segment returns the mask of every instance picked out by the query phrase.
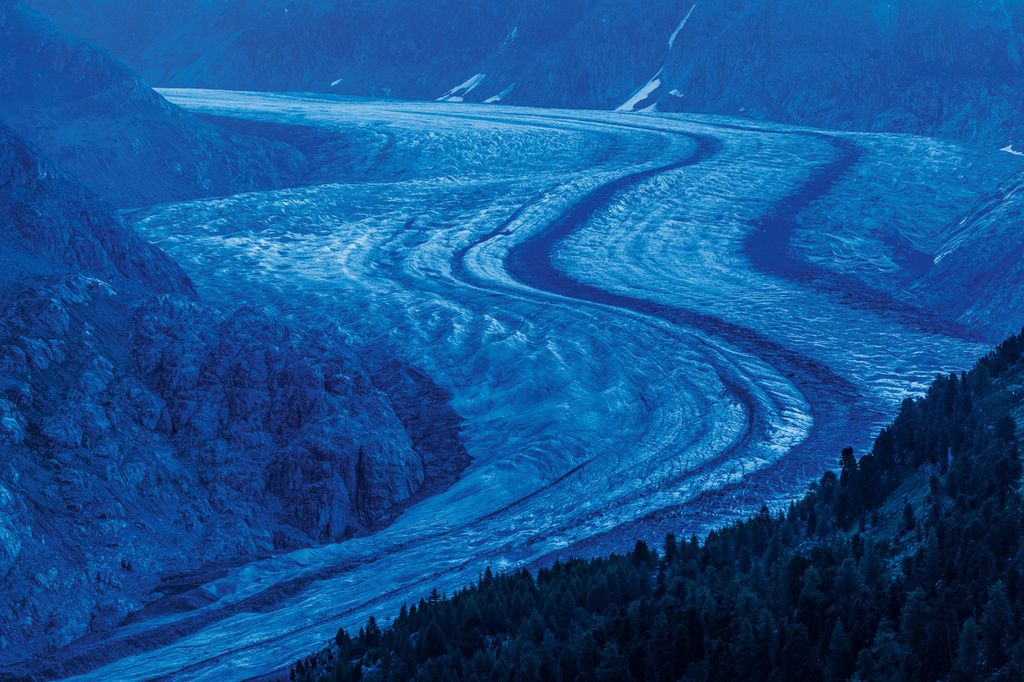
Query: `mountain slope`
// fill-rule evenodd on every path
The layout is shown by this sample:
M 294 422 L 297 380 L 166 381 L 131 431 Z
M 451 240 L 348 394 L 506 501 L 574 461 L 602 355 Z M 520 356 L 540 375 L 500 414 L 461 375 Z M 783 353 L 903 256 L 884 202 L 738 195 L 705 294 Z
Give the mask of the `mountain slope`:
M 233 135 L 195 118 L 161 98 L 129 70 L 91 44 L 67 34 L 19 3 L 3 0 L 0 4 L 0 120 L 34 143 L 82 183 L 119 206 L 136 206 L 199 196 L 218 195 L 283 184 L 302 164 L 300 153 L 278 143 Z
M 1017 176 L 1007 181 L 996 191 L 984 197 L 955 227 L 941 245 L 932 268 L 915 286 L 934 306 L 956 316 L 964 323 L 978 329 L 985 329 L 1004 334 L 1024 312 L 1024 302 L 1017 293 L 1024 282 L 1024 245 L 1021 241 L 1020 230 L 1024 214 L 1024 176 Z M 947 296 L 948 291 L 960 292 L 959 296 Z
M 161 576 L 279 549 L 340 540 L 383 518 L 396 505 L 415 493 L 424 479 L 424 462 L 392 405 L 357 362 L 337 328 L 300 332 L 253 308 L 225 314 L 197 301 L 191 282 L 175 263 L 128 228 L 113 209 L 71 180 L 6 127 L 0 128 L 0 477 L 0 664 L 36 658 L 50 646 L 63 646 L 92 630 L 110 626 L 157 596 Z
M 68 28 L 107 47 L 157 85 L 272 90 L 307 90 L 433 100 L 479 72 L 487 76 L 470 98 L 477 101 L 496 96 L 510 86 L 514 103 L 598 106 L 625 98 L 661 51 L 661 30 L 676 21 L 676 8 L 666 1 L 652 3 L 563 0 L 555 7 L 538 0 L 503 0 L 485 3 L 449 0 L 427 4 L 405 0 L 291 3 L 286 0 L 174 3 L 158 0 L 127 4 L 96 0 L 84 3 L 44 0 L 33 3 Z M 156 26 L 149 19 L 160 16 Z
M 883 1 L 731 0 L 724 2 L 661 0 L 647 2 L 503 0 L 486 3 L 452 0 L 426 5 L 410 0 L 292 3 L 285 0 L 209 2 L 154 0 L 129 4 L 105 0 L 31 0 L 65 26 L 107 47 L 159 86 L 334 92 L 362 96 L 458 100 L 558 107 L 648 109 L 735 114 L 833 128 L 937 134 L 1001 147 L 1024 137 L 1020 32 L 1024 29 L 1024 4 L 1018 0 Z
M 0 191 L 4 200 L 0 205 L 0 234 L 4 247 L 0 254 L 3 282 L 7 284 L 22 277 L 55 276 L 72 272 L 101 279 L 115 285 L 157 293 L 195 293 L 186 274 L 162 252 L 144 241 L 87 190 L 65 176 L 56 165 L 40 157 L 4 125 L 0 123 Z
M 1017 114 L 1021 107 L 1022 61 L 1020 32 L 1024 24 L 1024 4 L 1018 1 L 918 0 L 879 1 L 731 0 L 724 2 L 697 2 L 690 20 L 666 60 L 662 87 L 654 96 L 660 109 L 734 113 L 833 128 L 909 132 L 953 137 L 1001 146 L 1024 135 L 1024 125 Z

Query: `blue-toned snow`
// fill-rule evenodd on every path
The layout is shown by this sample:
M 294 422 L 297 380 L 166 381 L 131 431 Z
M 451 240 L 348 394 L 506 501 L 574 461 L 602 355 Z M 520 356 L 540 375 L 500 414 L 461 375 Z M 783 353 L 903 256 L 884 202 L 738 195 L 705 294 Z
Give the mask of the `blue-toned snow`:
M 985 348 L 935 331 L 898 306 L 830 290 L 802 272 L 794 248 L 811 240 L 796 215 L 833 213 L 827 201 L 850 171 L 844 154 L 864 142 L 898 148 L 904 137 L 809 134 L 780 127 L 755 130 L 725 119 L 512 109 L 496 106 L 349 101 L 334 98 L 205 91 L 166 91 L 172 101 L 199 113 L 319 127 L 351 138 L 358 163 L 327 166 L 310 186 L 155 207 L 133 215 L 137 228 L 183 264 L 209 300 L 272 306 L 300 323 L 330 316 L 369 348 L 384 348 L 417 365 L 452 393 L 473 462 L 451 489 L 416 504 L 375 535 L 253 562 L 201 586 L 190 610 L 158 612 L 124 626 L 96 646 L 117 658 L 79 679 L 230 679 L 259 674 L 291 662 L 322 644 L 341 625 L 358 628 L 372 612 L 385 620 L 405 601 L 466 585 L 489 565 L 501 570 L 524 565 L 578 543 L 651 529 L 696 532 L 793 497 L 850 443 L 862 449 L 909 389 L 923 388 L 936 371 L 963 368 Z

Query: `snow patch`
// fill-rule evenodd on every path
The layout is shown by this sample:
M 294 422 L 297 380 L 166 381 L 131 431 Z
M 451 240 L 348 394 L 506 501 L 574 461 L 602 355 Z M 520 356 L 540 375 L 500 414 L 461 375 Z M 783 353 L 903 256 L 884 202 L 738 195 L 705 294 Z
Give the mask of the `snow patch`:
M 692 14 L 698 3 L 695 2 L 671 35 L 668 41 L 668 46 L 670 50 L 674 47 L 674 44 L 679 34 L 687 24 Z
M 1012 143 L 1005 147 L 1000 149 L 1000 151 L 1008 153 L 1019 156 L 1024 156 L 1024 152 L 1019 151 L 1014 148 Z
M 512 30 L 503 42 L 501 47 L 506 47 L 512 43 L 517 39 L 519 28 L 517 24 Z
M 484 103 L 497 103 L 501 101 L 511 93 L 515 87 L 514 83 L 507 87 L 499 93 L 484 100 Z
M 649 81 L 635 92 L 631 98 L 617 108 L 616 111 L 621 111 L 630 112 L 635 111 L 636 105 L 644 101 L 661 86 L 661 69 Z
M 453 88 L 435 100 L 437 101 L 458 102 L 462 102 L 466 96 L 483 82 L 485 78 L 485 74 L 479 73 L 471 77 L 461 84 Z
M 678 89 L 674 88 L 668 93 L 673 96 L 678 98 L 682 98 L 684 97 L 684 93 L 680 92 Z
M 330 87 L 333 87 L 332 88 L 336 87 L 341 83 L 343 79 L 339 78 L 331 82 Z

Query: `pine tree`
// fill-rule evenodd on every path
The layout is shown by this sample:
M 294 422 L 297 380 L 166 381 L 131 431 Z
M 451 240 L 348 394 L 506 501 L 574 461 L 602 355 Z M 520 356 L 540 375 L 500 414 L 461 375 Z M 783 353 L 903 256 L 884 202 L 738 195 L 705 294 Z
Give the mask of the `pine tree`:
M 905 502 L 903 510 L 903 529 L 908 532 L 909 532 L 915 529 L 917 524 L 913 508 L 908 502 Z
M 829 682 L 841 682 L 848 679 L 852 671 L 852 657 L 849 639 L 841 620 L 837 620 L 830 639 L 825 670 L 825 679 Z
M 887 622 L 882 622 L 877 631 L 871 646 L 862 650 L 857 663 L 858 670 L 856 678 L 865 682 L 899 682 L 904 679 L 902 673 L 902 665 L 903 653 L 892 629 Z
M 1013 613 L 1007 598 L 1005 587 L 1001 582 L 997 582 L 990 590 L 990 596 L 982 614 L 980 622 L 981 638 L 986 658 L 992 667 L 997 669 L 1005 664 L 1007 660 L 1007 654 L 1004 644 L 1007 634 L 1014 630 Z
M 370 615 L 368 619 L 363 636 L 366 646 L 370 647 L 374 647 L 380 644 L 381 636 L 381 631 L 373 615 Z
M 446 637 L 438 625 L 436 621 L 432 619 L 421 636 L 419 651 L 419 660 L 421 661 L 441 655 L 446 651 L 447 647 Z
M 955 661 L 951 677 L 951 682 L 969 682 L 983 671 L 983 664 L 978 629 L 974 618 L 968 618 L 963 624 L 959 637 Z

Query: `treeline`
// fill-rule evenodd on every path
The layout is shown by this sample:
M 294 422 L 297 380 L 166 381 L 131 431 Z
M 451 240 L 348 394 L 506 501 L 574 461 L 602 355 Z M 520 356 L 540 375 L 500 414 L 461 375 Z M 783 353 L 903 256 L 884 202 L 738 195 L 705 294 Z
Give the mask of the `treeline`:
M 880 433 L 870 453 L 857 460 L 850 448 L 842 452 L 837 473 L 826 472 L 805 497 L 777 516 L 764 509 L 757 516 L 709 535 L 704 542 L 667 537 L 659 549 L 638 542 L 632 552 L 600 559 L 564 561 L 537 573 L 484 574 L 477 584 L 445 599 L 437 595 L 402 610 L 392 626 L 382 631 L 372 619 L 355 636 L 340 630 L 332 646 L 295 664 L 290 673 L 294 680 L 526 680 L 751 681 L 1024 680 L 1024 513 L 1019 492 L 1021 469 L 1012 410 L 1021 403 L 1023 337 L 1011 337 L 968 373 L 937 378 L 923 398 L 906 400 L 892 424 Z

